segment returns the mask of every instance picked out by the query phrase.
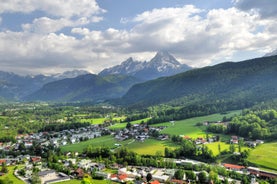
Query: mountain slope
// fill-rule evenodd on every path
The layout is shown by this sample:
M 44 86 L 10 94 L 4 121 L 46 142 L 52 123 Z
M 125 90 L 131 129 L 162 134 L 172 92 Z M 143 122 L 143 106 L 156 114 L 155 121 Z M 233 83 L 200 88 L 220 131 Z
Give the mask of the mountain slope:
M 277 98 L 277 56 L 258 58 L 241 62 L 235 63 L 230 62 L 224 63 L 218 65 L 191 70 L 174 76 L 162 78 L 135 85 L 123 96 L 119 103 L 127 105 L 149 105 L 162 103 L 171 101 L 181 99 L 187 103 L 193 102 L 196 103 L 212 103 L 217 100 L 229 101 L 245 103 L 250 102 L 268 100 L 271 98 Z
M 191 69 L 192 68 L 188 66 L 179 62 L 171 55 L 166 51 L 160 51 L 149 62 L 143 62 L 135 61 L 131 58 L 130 58 L 123 62 L 119 65 L 106 69 L 105 69 L 98 74 L 102 76 L 113 74 L 129 75 L 145 80 L 149 80 L 161 77 L 168 76 L 183 72 Z
M 74 78 L 69 78 L 52 82 L 45 85 L 39 90 L 23 99 L 30 101 L 48 101 L 63 102 L 68 101 L 66 102 L 73 101 L 90 101 L 95 102 L 104 100 L 112 98 L 117 98 L 121 96 L 135 83 L 140 81 L 133 77 L 115 75 L 111 75 L 103 77 L 97 75 L 91 74 L 83 75 Z
M 80 70 L 74 70 L 72 71 L 67 71 L 63 73 L 59 74 L 56 74 L 48 76 L 43 75 L 29 76 L 21 76 L 10 72 L 6 72 L 0 71 L 0 97 L 7 100 L 19 100 L 24 97 L 31 94 L 32 93 L 41 88 L 44 84 L 58 80 L 60 80 L 66 78 L 72 78 L 78 76 L 82 74 L 87 74 L 88 72 Z

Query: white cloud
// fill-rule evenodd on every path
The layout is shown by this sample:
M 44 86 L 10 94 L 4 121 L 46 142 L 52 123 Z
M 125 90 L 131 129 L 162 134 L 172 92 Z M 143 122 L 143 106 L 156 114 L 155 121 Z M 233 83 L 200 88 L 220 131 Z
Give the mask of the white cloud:
M 71 68 L 87 69 L 96 73 L 105 67 L 118 64 L 130 56 L 144 60 L 154 56 L 154 52 L 158 50 L 167 50 L 179 59 L 183 58 L 182 61 L 194 66 L 203 66 L 211 64 L 215 61 L 223 61 L 239 51 L 246 51 L 250 50 L 265 51 L 274 50 L 277 46 L 277 38 L 276 21 L 269 19 L 262 19 L 255 13 L 245 12 L 235 8 L 223 9 L 214 9 L 209 11 L 205 11 L 192 6 L 183 6 L 185 7 L 156 9 L 144 12 L 136 16 L 132 19 L 123 19 L 125 24 L 135 25 L 129 30 L 110 28 L 103 31 L 92 30 L 85 25 L 92 20 L 87 17 L 83 16 L 74 21 L 66 18 L 52 19 L 45 17 L 38 18 L 31 23 L 23 26 L 25 32 L 0 32 L 0 55 L 1 61 L 0 65 L 1 69 L 9 69 L 13 67 L 44 73 L 56 70 L 59 71 Z M 70 35 L 60 34 L 56 33 L 65 27 L 72 27 Z M 101 17 L 98 19 L 96 15 L 94 22 L 101 21 Z
M 71 17 L 75 16 L 80 17 L 88 17 L 92 15 L 102 13 L 106 11 L 102 9 L 98 6 L 96 0 L 65 0 L 67 1 L 61 0 L 50 1 L 48 0 L 22 0 L 0 0 L 1 4 L 0 9 L 0 13 L 4 13 L 8 12 L 12 13 L 16 12 L 29 13 L 33 12 L 37 10 L 42 11 L 50 15 L 60 17 Z
M 28 32 L 32 32 L 40 34 L 43 34 L 54 33 L 61 30 L 66 27 L 71 27 L 85 25 L 89 23 L 90 22 L 86 17 L 82 17 L 75 21 L 63 18 L 57 19 L 51 19 L 47 17 L 40 17 L 42 18 L 37 18 L 33 20 L 32 24 L 23 24 L 22 27 L 24 31 Z
M 43 34 L 45 34 L 59 31 L 60 30 L 65 27 L 70 26 L 72 26 L 72 22 L 68 20 L 63 18 L 54 20 L 47 17 L 42 17 L 40 18 L 34 19 L 33 23 L 31 24 L 23 24 L 22 26 L 23 30 L 29 32 L 33 32 Z

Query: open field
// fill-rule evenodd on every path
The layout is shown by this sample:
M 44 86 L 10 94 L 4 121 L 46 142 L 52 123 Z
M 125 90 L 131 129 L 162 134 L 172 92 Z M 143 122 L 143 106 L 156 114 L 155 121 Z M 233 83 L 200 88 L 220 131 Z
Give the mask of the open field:
M 229 151 L 230 146 L 231 145 L 226 143 L 226 142 L 215 142 L 207 144 L 206 145 L 208 148 L 209 149 L 213 152 L 214 156 L 215 156 L 219 155 L 219 151 L 218 146 L 220 143 L 220 148 L 221 152 L 225 150 Z M 250 149 L 251 148 L 245 147 L 247 146 L 242 146 L 241 149 L 242 151 Z M 238 152 L 239 150 L 238 146 L 239 147 L 236 143 L 235 148 L 235 152 Z
M 9 179 L 11 181 L 15 184 L 23 184 L 25 183 L 21 180 L 15 177 L 14 173 L 13 175 L 15 166 L 9 166 L 8 169 L 8 173 L 2 176 L 0 176 L 0 177 L 1 180 L 5 179 Z
M 116 148 L 115 144 L 120 144 L 135 152 L 139 154 L 143 154 L 154 155 L 159 151 L 163 156 L 164 154 L 164 147 L 168 147 L 173 149 L 178 147 L 169 141 L 161 141 L 153 139 L 149 139 L 144 141 L 145 142 L 138 142 L 133 139 L 131 139 L 123 141 L 117 141 L 111 136 L 105 136 L 97 138 L 93 139 L 83 142 L 81 142 L 77 144 L 62 146 L 61 149 L 63 152 L 70 151 L 74 151 L 81 152 L 89 145 L 91 145 L 95 147 L 105 146 L 111 148 Z
M 277 171 L 277 142 L 274 142 L 270 143 L 265 143 L 256 147 L 255 149 L 251 150 L 250 154 L 248 158 L 248 161 L 258 166 L 258 167 L 262 167 L 275 170 Z
M 81 184 L 82 181 L 80 180 L 73 179 L 75 180 L 71 180 L 62 182 L 58 182 L 57 184 Z
M 216 114 L 205 116 L 197 117 L 184 120 L 177 121 L 173 123 L 168 122 L 164 123 L 156 124 L 152 126 L 169 126 L 160 133 L 163 133 L 171 135 L 179 135 L 188 136 L 194 138 L 200 137 L 204 137 L 206 136 L 206 132 L 205 131 L 206 127 L 202 126 L 195 126 L 196 124 L 200 122 L 211 121 L 216 121 L 223 120 L 221 119 L 225 116 L 228 117 L 232 116 L 236 114 L 240 114 L 241 111 L 237 110 L 239 111 L 231 111 L 230 113 L 226 114 Z
M 117 123 L 109 127 L 109 129 L 114 130 L 118 129 L 122 129 L 126 127 L 127 123 Z M 151 118 L 144 118 L 146 119 L 142 119 L 130 122 L 132 125 L 136 124 L 140 124 L 141 122 L 145 122 L 149 119 Z
M 77 180 L 75 179 L 73 180 L 61 182 L 56 183 L 58 184 L 81 184 L 82 180 Z M 95 179 L 92 180 L 94 184 L 111 184 L 115 182 L 104 180 L 93 180 Z
M 209 149 L 212 151 L 214 156 L 217 156 L 219 153 L 218 145 L 220 144 L 220 148 L 221 152 L 225 150 L 229 151 L 229 149 L 230 145 L 224 142 L 215 142 L 207 144 L 206 145 L 208 148 Z
M 88 119 L 81 119 L 80 122 L 88 122 L 92 124 L 101 124 L 107 119 L 105 118 L 92 118 Z
M 118 144 L 125 145 L 132 141 L 133 140 L 120 141 L 116 141 L 113 136 L 103 136 L 101 137 L 100 137 L 86 141 L 75 144 L 67 145 L 61 147 L 61 149 L 63 152 L 72 151 L 81 152 L 89 145 L 91 145 L 95 147 L 99 147 L 103 146 L 111 148 L 115 148 L 115 144 Z
M 136 141 L 131 144 L 127 145 L 128 148 L 133 151 L 141 155 L 155 155 L 158 153 L 164 156 L 164 151 L 165 147 L 172 149 L 178 148 L 179 147 L 168 140 L 163 141 L 152 139 L 148 139 L 143 142 L 140 142 Z

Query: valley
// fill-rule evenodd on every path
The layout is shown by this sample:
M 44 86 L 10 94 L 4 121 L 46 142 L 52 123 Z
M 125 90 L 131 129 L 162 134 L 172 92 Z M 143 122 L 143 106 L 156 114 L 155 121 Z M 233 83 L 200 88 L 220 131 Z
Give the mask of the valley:
M 182 182 L 187 183 L 249 183 L 254 182 L 275 184 L 277 176 L 276 150 L 277 132 L 277 78 L 277 56 L 272 56 L 259 58 L 238 62 L 229 62 L 207 67 L 195 69 L 183 66 L 168 52 L 159 52 L 148 62 L 142 63 L 129 59 L 121 64 L 104 70 L 97 75 L 75 71 L 51 77 L 41 77 L 45 82 L 34 88 L 34 79 L 38 82 L 38 77 L 27 77 L 23 79 L 13 74 L 2 73 L 2 101 L 0 105 L 0 160 L 2 164 L 0 181 L 22 182 L 35 181 L 50 181 L 49 177 L 62 183 L 140 183 L 147 182 L 147 177 L 152 177 L 151 182 L 168 183 Z M 149 67 L 156 76 L 141 77 L 144 72 L 151 73 Z M 21 86 L 16 87 L 15 81 L 20 80 L 24 81 Z M 7 83 L 13 83 L 13 88 L 8 88 Z M 132 66 L 132 72 L 126 71 Z M 174 74 L 169 73 L 168 66 Z M 153 71 L 160 71 L 159 75 Z M 23 91 L 28 87 L 30 91 Z M 11 95 L 6 97 L 7 91 Z M 27 94 L 23 96 L 16 93 Z
M 104 106 L 73 105 L 60 105 L 30 103 L 26 104 L 6 104 L 1 106 L 1 147 L 0 151 L 2 160 L 5 160 L 6 168 L 14 170 L 11 166 L 17 165 L 21 167 L 31 166 L 39 170 L 52 169 L 76 177 L 73 183 L 79 183 L 87 178 L 79 179 L 73 174 L 75 169 L 79 168 L 90 175 L 92 166 L 102 164 L 106 169 L 96 169 L 98 174 L 90 176 L 95 178 L 100 173 L 106 173 L 104 177 L 112 182 L 119 181 L 111 179 L 109 168 L 114 168 L 114 164 L 119 164 L 122 168 L 150 167 L 149 172 L 156 177 L 155 172 L 165 172 L 158 168 L 165 168 L 187 172 L 192 165 L 196 173 L 195 167 L 207 168 L 216 167 L 219 182 L 222 174 L 218 167 L 224 170 L 225 176 L 237 181 L 244 179 L 251 171 L 246 170 L 240 174 L 236 174 L 229 168 L 224 166 L 225 163 L 247 167 L 260 168 L 263 172 L 272 173 L 277 172 L 274 156 L 276 143 L 271 137 L 276 134 L 268 134 L 261 145 L 250 146 L 250 141 L 256 142 L 247 136 L 240 136 L 236 133 L 219 132 L 215 133 L 208 131 L 210 127 L 226 125 L 231 127 L 233 121 L 249 116 L 250 110 L 239 110 L 167 122 L 159 123 L 149 123 L 153 117 L 142 118 L 147 115 L 151 116 L 153 109 L 143 112 L 139 115 L 137 111 L 127 111 L 123 109 Z M 252 111 L 264 119 L 255 121 L 272 124 L 277 118 L 277 112 L 273 110 L 265 111 Z M 274 173 L 270 178 L 263 178 L 257 177 L 256 180 L 274 182 Z M 23 177 L 36 177 L 31 172 Z M 39 163 L 32 162 L 32 158 L 39 158 Z M 10 127 L 14 121 L 16 125 L 12 132 Z M 236 135 L 238 143 L 231 143 Z M 167 178 L 173 181 L 174 173 Z M 0 180 L 5 176 L 15 181 L 12 176 L 5 175 Z M 269 155 L 262 153 L 265 148 Z M 122 172 L 118 167 L 114 172 Z M 211 167 L 210 163 L 218 163 Z M 98 182 L 96 179 L 90 181 Z M 163 183 L 164 180 L 157 180 Z M 252 119 L 257 118 L 252 115 Z M 70 166 L 65 165 L 70 162 Z M 16 171 L 21 173 L 20 169 Z

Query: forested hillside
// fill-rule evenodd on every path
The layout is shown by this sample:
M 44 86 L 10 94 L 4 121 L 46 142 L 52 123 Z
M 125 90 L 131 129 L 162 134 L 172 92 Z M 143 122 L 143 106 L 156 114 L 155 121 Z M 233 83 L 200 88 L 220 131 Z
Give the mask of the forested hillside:
M 228 110 L 229 109 L 239 109 L 251 106 L 257 103 L 270 100 L 277 97 L 277 56 L 271 56 L 239 62 L 228 62 L 204 68 L 191 70 L 171 77 L 159 78 L 159 79 L 135 85 L 129 90 L 125 96 L 116 103 L 136 107 L 141 107 L 164 103 L 168 103 L 185 106 L 194 106 L 192 110 L 202 109 L 206 106 Z
M 138 83 L 140 80 L 136 79 L 135 77 L 118 75 L 110 75 L 102 77 L 97 75 L 91 74 L 83 75 L 74 78 L 69 78 L 49 83 L 45 85 L 39 90 L 25 98 L 25 100 L 30 101 L 46 101 L 59 102 L 82 101 L 95 102 L 112 98 L 117 98 L 124 94 L 134 83 Z

